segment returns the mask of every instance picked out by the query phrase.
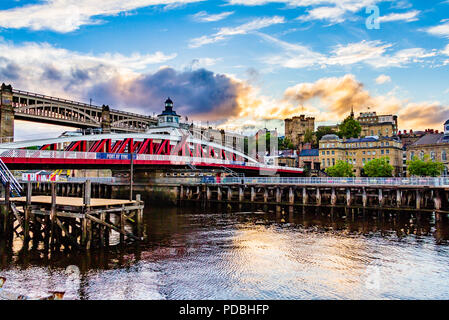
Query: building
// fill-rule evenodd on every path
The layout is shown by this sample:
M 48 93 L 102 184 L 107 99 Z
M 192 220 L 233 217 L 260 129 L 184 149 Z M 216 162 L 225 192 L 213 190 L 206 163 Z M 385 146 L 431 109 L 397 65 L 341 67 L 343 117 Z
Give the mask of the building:
M 299 154 L 299 167 L 301 167 L 311 172 L 314 171 L 319 171 L 320 169 L 320 164 L 319 149 L 303 149 Z
M 293 145 L 297 148 L 304 140 L 304 136 L 307 131 L 314 132 L 315 130 L 315 118 L 311 117 L 305 117 L 305 115 L 301 115 L 298 117 L 294 117 L 290 119 L 284 119 L 285 127 L 285 137 L 292 141 Z
M 394 169 L 393 176 L 401 176 L 403 168 L 402 163 L 402 144 L 397 138 L 387 137 L 379 137 L 375 136 L 355 139 L 340 139 L 337 135 L 331 134 L 323 137 L 319 142 L 319 151 L 320 167 L 323 170 L 336 164 L 339 159 L 353 165 L 355 175 L 360 177 L 363 173 L 363 166 L 368 162 L 376 158 L 386 157 Z
M 356 119 L 360 124 L 362 128 L 361 135 L 362 137 L 371 136 L 383 136 L 387 137 L 396 136 L 398 132 L 398 119 L 397 115 L 379 115 L 375 112 L 363 112 L 365 113 L 360 113 L 359 117 Z
M 438 133 L 438 129 L 436 132 L 432 129 L 428 129 L 424 131 L 417 131 L 409 130 L 399 131 L 398 136 L 400 139 L 402 143 L 403 153 L 403 175 L 406 176 L 407 174 L 407 149 L 409 145 L 411 145 L 420 139 L 420 138 L 429 133 Z
M 59 175 L 56 174 L 52 172 L 43 170 L 32 170 L 23 172 L 22 171 L 22 175 L 21 180 L 25 181 L 42 182 L 55 181 L 59 181 Z
M 283 166 L 290 167 L 298 167 L 298 155 L 296 150 L 281 150 L 283 151 L 279 151 L 279 154 L 277 158 L 277 162 L 273 163 L 273 165 Z
M 165 109 L 162 113 L 157 116 L 158 120 L 158 126 L 163 127 L 174 127 L 179 128 L 180 118 L 180 117 L 173 109 L 173 102 L 169 97 L 165 102 Z
M 407 155 L 406 160 L 411 160 L 415 157 L 419 159 L 423 159 L 426 155 L 432 160 L 440 162 L 444 164 L 446 168 L 443 175 L 447 175 L 449 171 L 449 163 L 448 159 L 449 149 L 449 120 L 447 120 L 444 125 L 444 133 L 438 133 L 438 131 L 431 130 L 427 130 L 426 134 L 413 143 L 407 146 Z

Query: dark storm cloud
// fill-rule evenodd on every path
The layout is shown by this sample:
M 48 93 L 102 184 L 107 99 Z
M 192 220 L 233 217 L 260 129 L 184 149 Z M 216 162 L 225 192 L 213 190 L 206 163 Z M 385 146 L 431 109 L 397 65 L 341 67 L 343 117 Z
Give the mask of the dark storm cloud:
M 94 86 L 88 93 L 93 100 L 123 109 L 127 106 L 140 109 L 147 114 L 161 111 L 166 98 L 170 97 L 174 102 L 176 111 L 183 116 L 192 116 L 196 115 L 203 119 L 222 119 L 235 114 L 238 107 L 237 99 L 239 94 L 244 88 L 241 84 L 224 75 L 216 74 L 205 69 L 189 70 L 180 72 L 170 68 L 164 68 L 153 74 L 148 74 L 133 80 L 126 80 L 118 78 Z
M 19 79 L 21 71 L 21 70 L 20 66 L 13 62 L 8 61 L 4 67 L 0 67 L 0 78 L 4 81 L 13 81 Z

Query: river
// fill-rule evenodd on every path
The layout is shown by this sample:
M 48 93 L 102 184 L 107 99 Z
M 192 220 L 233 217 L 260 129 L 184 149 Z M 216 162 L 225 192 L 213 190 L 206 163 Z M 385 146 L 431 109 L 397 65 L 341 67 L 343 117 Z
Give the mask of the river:
M 417 217 L 408 213 L 379 215 L 374 213 L 352 217 L 351 213 L 322 211 L 312 208 L 292 213 L 278 214 L 274 212 L 240 210 L 236 212 L 214 209 L 185 208 L 149 208 L 145 213 L 147 240 L 139 246 L 131 244 L 125 248 L 113 248 L 108 251 L 93 250 L 89 253 L 63 252 L 51 254 L 40 249 L 23 251 L 20 239 L 16 239 L 11 248 L 5 248 L 4 242 L 0 242 L 0 275 L 7 278 L 4 289 L 34 297 L 41 296 L 52 290 L 66 291 L 65 299 L 449 299 L 449 225 L 448 221 L 436 222 L 432 214 L 424 213 Z

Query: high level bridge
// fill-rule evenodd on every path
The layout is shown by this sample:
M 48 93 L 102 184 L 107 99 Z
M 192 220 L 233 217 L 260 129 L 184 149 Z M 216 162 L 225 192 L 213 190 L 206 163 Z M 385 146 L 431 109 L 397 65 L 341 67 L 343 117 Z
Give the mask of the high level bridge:
M 13 140 L 14 130 L 14 120 L 22 120 L 42 123 L 46 123 L 72 127 L 77 128 L 101 128 L 103 132 L 145 132 L 148 128 L 157 124 L 157 119 L 149 116 L 131 113 L 119 110 L 114 110 L 104 105 L 102 107 L 75 101 L 14 89 L 9 85 L 2 84 L 0 91 L 1 98 L 0 113 L 0 137 L 3 142 L 9 142 Z

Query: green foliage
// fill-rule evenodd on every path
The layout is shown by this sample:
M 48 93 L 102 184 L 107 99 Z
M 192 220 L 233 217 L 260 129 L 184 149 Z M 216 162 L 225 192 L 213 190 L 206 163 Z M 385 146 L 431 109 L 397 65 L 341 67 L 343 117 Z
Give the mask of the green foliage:
M 334 131 L 331 127 L 327 127 L 325 126 L 323 127 L 319 127 L 315 133 L 315 134 L 317 141 L 320 141 L 322 137 L 328 134 L 336 134 L 335 129 Z
M 350 164 L 340 160 L 338 160 L 336 164 L 333 166 L 326 169 L 325 171 L 329 176 L 334 177 L 352 177 L 354 176 L 353 171 L 353 166 Z
M 314 134 L 310 129 L 306 129 L 304 136 L 304 142 L 307 143 L 313 143 L 314 141 Z
M 294 146 L 291 140 L 285 137 L 281 138 L 280 136 L 278 139 L 278 146 L 279 150 L 287 150 L 294 149 Z
M 383 157 L 378 159 L 374 159 L 366 163 L 363 169 L 365 175 L 369 177 L 392 177 L 393 167 L 388 161 L 388 157 Z
M 445 168 L 444 164 L 440 162 L 432 161 L 428 155 L 425 155 L 423 160 L 419 159 L 415 157 L 411 160 L 407 161 L 408 171 L 411 176 L 430 177 L 436 177 L 441 175 Z
M 340 124 L 339 129 L 338 135 L 342 138 L 356 138 L 360 136 L 361 131 L 361 127 L 360 123 L 353 118 L 352 117 L 348 117 Z

